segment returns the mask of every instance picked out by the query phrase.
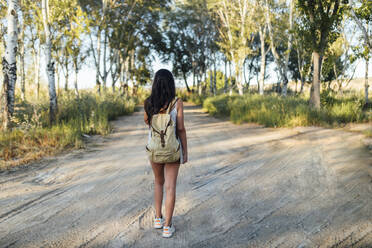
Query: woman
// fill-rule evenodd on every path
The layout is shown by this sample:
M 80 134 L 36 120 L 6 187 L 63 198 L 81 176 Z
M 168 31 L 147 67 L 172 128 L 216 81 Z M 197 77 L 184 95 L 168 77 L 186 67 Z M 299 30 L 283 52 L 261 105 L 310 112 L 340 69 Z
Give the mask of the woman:
M 172 218 L 175 204 L 176 188 L 176 183 L 178 172 L 180 165 L 188 161 L 187 145 L 186 132 L 184 124 L 183 103 L 181 99 L 177 99 L 172 109 L 168 110 L 172 119 L 176 124 L 176 136 L 180 145 L 180 159 L 172 163 L 161 164 L 150 161 L 155 177 L 155 186 L 154 193 L 156 214 L 154 221 L 154 228 L 163 228 L 163 237 L 171 237 L 175 231 L 175 228 L 172 222 Z M 171 103 L 175 98 L 175 84 L 173 76 L 171 72 L 165 69 L 161 69 L 156 72 L 153 83 L 151 95 L 145 100 L 144 109 L 145 107 L 144 119 L 145 123 L 149 125 L 149 129 L 152 116 L 156 114 L 165 112 Z M 161 212 L 162 210 L 163 188 L 165 182 L 166 199 L 165 204 L 165 221 Z M 148 139 L 150 140 L 151 136 L 149 131 Z

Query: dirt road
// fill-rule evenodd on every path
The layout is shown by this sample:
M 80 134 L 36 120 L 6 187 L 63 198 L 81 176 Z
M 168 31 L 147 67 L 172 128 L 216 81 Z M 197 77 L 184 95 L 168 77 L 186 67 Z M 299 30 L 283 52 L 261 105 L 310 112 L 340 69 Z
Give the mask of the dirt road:
M 84 151 L 78 151 L 54 158 L 0 175 L 0 247 L 231 247 L 372 247 L 372 162 L 371 155 L 361 142 L 361 135 L 349 132 L 314 127 L 287 129 L 271 129 L 249 124 L 239 126 L 207 116 L 200 108 L 189 105 L 184 109 L 189 146 L 189 163 L 182 165 L 178 179 L 176 203 L 174 221 L 177 231 L 172 239 L 161 238 L 161 231 L 152 228 L 154 214 L 153 199 L 153 175 L 144 150 L 148 130 L 143 122 L 143 112 L 137 112 L 130 116 L 125 116 L 114 122 L 115 132 L 107 138 L 99 138 Z

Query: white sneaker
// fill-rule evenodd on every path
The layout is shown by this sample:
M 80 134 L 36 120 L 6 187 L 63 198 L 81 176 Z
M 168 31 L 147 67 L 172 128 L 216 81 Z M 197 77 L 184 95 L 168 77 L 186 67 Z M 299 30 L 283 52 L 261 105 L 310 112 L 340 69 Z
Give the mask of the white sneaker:
M 162 217 L 158 218 L 155 217 L 154 220 L 154 228 L 158 229 L 163 228 L 164 223 L 165 221 Z
M 176 230 L 172 222 L 171 226 L 164 226 L 163 228 L 163 232 L 162 236 L 166 238 L 168 238 L 172 236 Z

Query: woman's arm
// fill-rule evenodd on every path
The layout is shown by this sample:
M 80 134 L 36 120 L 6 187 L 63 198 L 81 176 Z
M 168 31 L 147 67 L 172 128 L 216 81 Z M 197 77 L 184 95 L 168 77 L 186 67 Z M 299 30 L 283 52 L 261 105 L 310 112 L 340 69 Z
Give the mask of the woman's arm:
M 144 112 L 144 122 L 148 125 L 149 125 L 148 120 L 148 116 L 145 110 Z
M 184 120 L 183 103 L 181 99 L 179 99 L 177 105 L 177 132 L 179 139 L 180 137 L 182 147 L 183 155 L 183 161 L 185 164 L 188 160 L 187 140 L 186 134 L 186 130 L 184 124 Z

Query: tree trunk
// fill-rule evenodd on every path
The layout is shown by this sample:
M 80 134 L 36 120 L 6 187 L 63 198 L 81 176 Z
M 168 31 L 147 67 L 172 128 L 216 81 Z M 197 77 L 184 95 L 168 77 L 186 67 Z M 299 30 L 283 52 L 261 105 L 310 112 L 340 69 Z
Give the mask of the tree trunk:
M 287 76 L 284 76 L 283 79 L 283 83 L 282 96 L 286 96 L 287 94 L 288 81 L 288 77 Z M 285 74 L 286 75 L 287 73 L 288 72 L 284 72 Z
M 56 64 L 56 69 L 55 67 L 57 78 L 57 96 L 60 92 L 60 65 L 58 64 Z
M 204 82 L 203 80 L 204 84 L 200 85 L 202 86 L 201 88 L 202 94 L 205 94 L 206 93 L 207 81 L 207 71 L 205 67 L 204 70 L 204 74 L 203 72 L 204 76 Z
M 183 71 L 183 76 L 184 80 L 187 90 L 187 92 L 191 92 L 191 91 L 188 85 L 186 77 L 186 75 Z
M 39 42 L 37 53 L 36 51 L 35 58 L 35 63 L 34 68 L 35 72 L 34 79 L 37 86 L 37 99 L 39 99 L 40 93 L 40 62 L 41 46 Z
M 217 91 L 217 78 L 216 63 L 216 58 L 214 53 L 214 59 L 213 63 L 214 67 L 213 75 L 214 73 L 213 80 L 213 95 L 216 95 Z
M 104 46 L 103 63 L 103 67 L 104 71 L 103 78 L 103 86 L 105 92 L 106 90 L 106 83 L 108 74 L 107 67 L 107 60 L 106 62 L 107 54 L 107 32 L 105 29 L 104 34 Z
M 313 80 L 310 95 L 310 105 L 316 109 L 320 110 L 320 77 L 321 71 L 322 57 L 319 52 L 313 51 Z
M 197 87 L 198 95 L 201 95 L 202 93 L 201 86 L 202 74 L 199 70 L 197 77 Z
M 193 68 L 193 87 L 192 91 L 194 92 L 196 84 L 195 86 L 195 84 L 196 80 L 195 82 L 195 75 L 196 77 L 195 72 L 195 68 Z
M 248 66 L 249 71 L 248 78 L 247 87 L 249 90 L 251 80 L 252 78 L 251 73 L 252 75 L 252 68 L 254 59 L 251 59 L 250 64 Z
M 224 66 L 224 93 L 226 94 L 227 89 L 228 85 L 227 70 L 227 60 L 225 57 Z
M 128 65 L 128 58 L 125 58 L 122 64 L 122 95 L 126 95 L 127 94 L 128 86 L 127 81 L 127 77 L 128 69 L 127 71 Z
M 289 26 L 289 35 L 287 48 L 285 58 L 285 62 L 283 70 L 284 78 L 282 95 L 285 96 L 287 95 L 288 75 L 288 71 L 289 59 L 292 47 L 293 41 L 293 35 L 292 31 L 293 27 L 293 4 L 294 6 L 293 0 L 291 0 L 289 4 L 290 4 Z
M 264 81 L 265 77 L 266 61 L 266 56 L 264 52 L 262 55 L 261 53 L 261 60 L 260 71 L 259 88 L 259 93 L 260 95 L 264 95 Z
M 65 85 L 64 89 L 67 93 L 68 89 L 69 79 L 69 71 L 67 57 L 64 59 L 66 59 L 65 66 L 66 73 L 65 76 Z
M 301 74 L 301 85 L 299 94 L 302 94 L 305 82 L 304 78 Z
M 100 28 L 98 28 L 97 39 L 97 54 L 96 71 L 96 85 L 98 94 L 102 93 L 101 92 L 100 74 L 100 69 L 101 51 L 101 32 Z
M 233 85 L 232 70 L 231 63 L 229 60 L 229 70 L 230 82 L 230 86 L 229 95 L 231 96 L 233 92 L 233 88 L 232 90 Z
M 261 95 L 265 94 L 264 93 L 264 81 L 265 77 L 266 61 L 265 41 L 265 27 L 262 31 L 260 27 L 259 33 L 261 49 L 261 57 L 260 74 L 260 78 L 258 83 L 259 93 Z
M 50 122 L 51 124 L 55 122 L 58 109 L 56 92 L 55 85 L 55 79 L 54 62 L 52 61 L 51 50 L 51 45 L 52 47 L 49 26 L 49 22 L 48 18 L 49 12 L 48 0 L 42 0 L 42 11 L 43 21 L 45 36 L 45 51 L 46 67 L 46 71 L 48 79 L 49 96 L 50 106 L 50 110 L 49 114 Z
M 5 52 L 5 56 L 2 61 L 4 78 L 3 87 L 3 97 L 4 101 L 3 110 L 3 129 L 6 130 L 11 127 L 11 118 L 14 112 L 15 85 L 17 78 L 16 56 L 17 50 L 18 41 L 17 24 L 17 17 L 18 1 L 14 0 L 8 0 L 7 22 L 8 26 L 7 31 L 6 47 Z
M 213 74 L 212 70 L 209 70 L 209 79 L 210 89 L 210 93 L 213 94 Z
M 295 95 L 297 95 L 297 91 L 298 81 L 296 78 L 295 92 Z
M 335 77 L 335 80 L 338 85 L 338 93 L 342 93 L 340 94 L 343 95 L 342 84 L 342 80 L 339 80 L 339 76 L 337 72 L 336 64 L 334 63 L 333 65 L 333 69 Z M 331 79 L 328 84 L 328 90 L 332 89 L 331 88 L 331 85 L 332 81 Z
M 365 61 L 365 102 L 367 106 L 369 104 L 368 93 L 369 85 L 368 78 L 369 70 L 368 72 L 369 59 L 367 55 L 367 59 Z
M 243 86 L 241 80 L 242 82 L 242 67 L 243 63 L 241 62 L 240 62 L 236 64 L 236 82 L 238 90 L 239 95 L 243 95 Z
M 24 19 L 23 21 L 21 35 L 20 39 L 21 43 L 20 48 L 20 66 L 21 80 L 20 85 L 21 83 L 21 97 L 22 101 L 25 101 L 25 81 L 26 83 L 25 76 L 25 53 L 24 34 L 24 28 L 25 30 Z
M 369 84 L 368 79 L 369 69 L 368 71 L 369 63 L 369 56 L 367 53 L 365 61 L 365 103 L 367 107 L 369 103 L 368 94 Z M 365 39 L 366 46 L 368 46 L 369 45 L 370 50 L 371 48 L 368 39 Z M 367 22 L 366 24 L 366 29 L 367 35 L 369 32 L 369 26 Z M 368 38 L 368 37 L 369 36 L 365 37 Z
M 245 59 L 243 63 L 243 72 L 244 80 L 244 84 L 247 85 L 246 70 L 246 63 L 247 59 Z
M 13 114 L 14 109 L 14 105 L 12 107 L 11 103 L 15 104 L 14 103 L 14 95 L 11 91 L 11 80 L 14 80 L 14 78 L 16 74 L 16 63 L 12 66 L 8 64 L 5 58 L 4 57 L 2 62 L 4 78 L 3 85 L 2 97 L 3 101 L 3 122 L 2 126 L 5 131 L 11 127 L 11 118 Z M 12 77 L 11 79 L 9 76 L 10 74 Z
M 76 64 L 75 67 L 75 77 L 74 82 L 75 94 L 78 99 L 79 97 L 78 82 L 78 69 Z
M 301 85 L 299 94 L 301 94 L 303 91 L 303 87 L 305 82 L 303 68 L 303 62 L 302 58 L 300 54 L 300 49 L 298 47 L 299 45 L 297 41 L 296 45 L 297 43 L 297 50 L 296 48 L 298 62 L 297 65 L 298 63 L 298 68 L 300 76 Z M 296 87 L 297 89 L 297 86 Z

